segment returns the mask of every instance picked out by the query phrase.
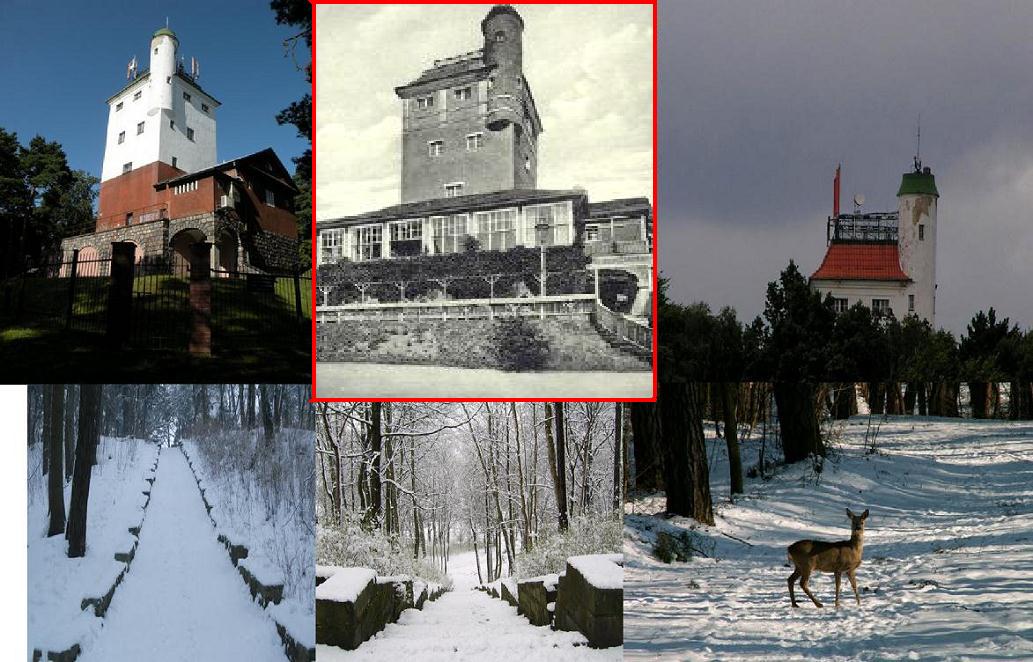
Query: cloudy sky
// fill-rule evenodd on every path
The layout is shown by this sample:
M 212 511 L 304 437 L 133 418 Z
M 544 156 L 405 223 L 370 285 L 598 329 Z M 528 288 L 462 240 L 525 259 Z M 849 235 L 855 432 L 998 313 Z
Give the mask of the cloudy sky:
M 844 202 L 863 192 L 867 211 L 895 210 L 900 175 L 911 169 L 917 117 L 921 115 L 921 157 L 938 178 L 939 206 L 937 325 L 961 333 L 974 312 L 991 306 L 1028 328 L 1033 321 L 1033 2 L 964 2 L 948 1 L 782 2 L 661 0 L 659 35 L 659 206 L 661 272 L 670 278 L 673 297 L 681 302 L 706 301 L 715 309 L 729 304 L 746 320 L 762 312 L 765 287 L 792 258 L 808 276 L 819 265 L 825 249 L 825 217 L 831 213 L 833 176 L 837 161 L 843 164 L 842 186 Z
M 538 184 L 540 188 L 586 187 L 591 201 L 634 196 L 652 197 L 652 19 L 651 6 L 525 6 L 518 7 L 524 21 L 524 69 L 545 128 L 540 140 Z M 475 50 L 484 45 L 479 23 L 492 5 L 394 6 L 319 6 L 316 20 L 317 104 L 316 151 L 318 219 L 374 210 L 400 202 L 401 104 L 393 89 L 418 77 L 435 60 Z

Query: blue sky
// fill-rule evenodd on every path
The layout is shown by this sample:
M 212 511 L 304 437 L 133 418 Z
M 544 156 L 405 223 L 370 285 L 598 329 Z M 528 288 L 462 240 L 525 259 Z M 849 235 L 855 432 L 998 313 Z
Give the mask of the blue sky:
M 291 160 L 307 147 L 293 126 L 278 126 L 275 120 L 276 113 L 309 90 L 303 74 L 286 54 L 281 42 L 295 32 L 290 26 L 278 26 L 266 0 L 221 0 L 217 2 L 158 2 L 151 0 L 116 2 L 76 2 L 42 3 L 26 0 L 2 0 L 0 7 L 0 125 L 16 134 L 23 145 L 38 133 L 63 145 L 72 167 L 100 176 L 107 117 L 106 99 L 126 84 L 126 64 L 136 54 L 141 69 L 147 68 L 149 40 L 154 30 L 165 25 L 166 17 L 179 39 L 181 56 L 199 58 L 201 69 L 200 85 L 222 103 L 217 115 L 217 157 L 221 161 L 271 146 L 290 171 L 295 170 Z M 301 43 L 300 63 L 308 61 L 308 52 Z

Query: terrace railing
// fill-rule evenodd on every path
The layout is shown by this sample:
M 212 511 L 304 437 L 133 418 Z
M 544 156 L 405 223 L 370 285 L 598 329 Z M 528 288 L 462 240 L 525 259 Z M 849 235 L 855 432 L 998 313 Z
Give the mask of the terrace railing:
M 566 317 L 591 314 L 595 306 L 595 296 L 590 293 L 539 297 L 450 300 L 427 302 L 355 303 L 334 306 L 321 306 L 317 308 L 316 323 L 338 323 L 348 321 L 372 321 L 439 320 L 460 319 L 464 320 L 483 319 L 494 319 L 498 317 Z
M 647 324 L 627 315 L 610 310 L 600 302 L 596 302 L 594 312 L 594 319 L 600 327 L 620 339 L 648 352 L 652 353 L 652 330 Z

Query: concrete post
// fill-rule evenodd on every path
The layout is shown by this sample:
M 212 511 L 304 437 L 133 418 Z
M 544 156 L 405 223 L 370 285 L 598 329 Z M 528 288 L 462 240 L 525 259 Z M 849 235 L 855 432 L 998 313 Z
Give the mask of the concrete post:
M 191 333 L 188 348 L 191 354 L 210 356 L 212 343 L 211 332 L 211 242 L 200 242 L 190 246 L 189 251 L 191 264 L 189 290 L 189 296 L 192 313 Z
M 112 242 L 111 275 L 108 297 L 107 322 L 107 339 L 114 346 L 122 346 L 128 341 L 130 334 L 135 256 L 136 245 L 131 242 Z

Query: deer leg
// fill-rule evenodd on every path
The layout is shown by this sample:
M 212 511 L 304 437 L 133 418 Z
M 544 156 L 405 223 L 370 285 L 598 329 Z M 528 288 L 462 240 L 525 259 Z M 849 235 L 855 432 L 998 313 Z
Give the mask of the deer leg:
M 792 607 L 799 607 L 799 605 L 795 599 L 794 590 L 793 591 L 794 582 L 801 576 L 799 570 L 795 570 L 788 579 L 788 585 L 791 601 Z
M 837 571 L 834 573 L 835 581 L 835 608 L 838 609 L 840 600 L 841 572 Z
M 810 575 L 806 574 L 801 577 L 800 581 L 800 585 L 802 589 L 815 605 L 820 608 L 824 606 L 817 600 L 808 587 Z
M 856 579 L 855 574 L 855 570 L 851 569 L 853 570 L 848 571 L 848 577 L 854 592 L 856 600 L 858 605 L 862 604 L 861 603 L 857 587 Z

